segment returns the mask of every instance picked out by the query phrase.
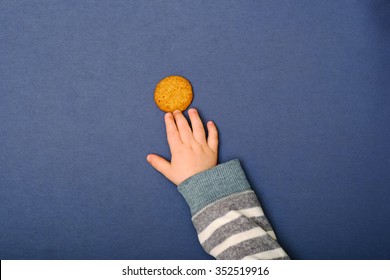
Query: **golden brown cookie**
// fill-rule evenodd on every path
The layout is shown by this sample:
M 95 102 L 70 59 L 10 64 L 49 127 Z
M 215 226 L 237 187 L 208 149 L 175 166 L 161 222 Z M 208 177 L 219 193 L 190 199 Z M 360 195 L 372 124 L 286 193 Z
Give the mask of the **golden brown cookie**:
M 157 85 L 154 94 L 154 98 L 155 102 L 159 108 L 163 111 L 168 112 L 172 112 L 176 110 L 185 111 L 191 103 L 193 98 L 192 87 L 189 81 L 183 77 L 179 76 L 168 76 L 160 81 Z

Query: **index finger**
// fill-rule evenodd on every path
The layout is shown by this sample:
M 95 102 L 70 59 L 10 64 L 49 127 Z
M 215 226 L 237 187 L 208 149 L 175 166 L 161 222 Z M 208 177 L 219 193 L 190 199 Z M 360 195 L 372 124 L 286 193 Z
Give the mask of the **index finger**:
M 168 144 L 171 150 L 175 148 L 174 147 L 182 143 L 176 124 L 173 117 L 172 113 L 166 113 L 164 119 L 165 119 L 166 131 Z

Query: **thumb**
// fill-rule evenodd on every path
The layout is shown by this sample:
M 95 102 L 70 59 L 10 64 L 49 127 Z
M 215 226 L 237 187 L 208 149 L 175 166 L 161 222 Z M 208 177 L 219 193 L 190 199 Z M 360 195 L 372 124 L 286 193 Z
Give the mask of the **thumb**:
M 158 171 L 168 178 L 171 165 L 170 166 L 170 162 L 158 155 L 153 154 L 149 154 L 148 156 L 147 154 L 146 160 Z

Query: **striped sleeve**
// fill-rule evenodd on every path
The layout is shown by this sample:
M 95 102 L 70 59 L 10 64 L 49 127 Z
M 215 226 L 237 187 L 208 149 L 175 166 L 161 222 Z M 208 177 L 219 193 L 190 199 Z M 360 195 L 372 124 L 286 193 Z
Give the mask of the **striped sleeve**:
M 276 236 L 269 222 L 265 216 L 257 198 L 249 184 L 238 160 L 232 160 L 206 171 L 196 174 L 179 185 L 178 189 L 189 205 L 191 211 L 193 223 L 197 232 L 199 241 L 206 252 L 218 259 L 290 259 L 278 243 Z

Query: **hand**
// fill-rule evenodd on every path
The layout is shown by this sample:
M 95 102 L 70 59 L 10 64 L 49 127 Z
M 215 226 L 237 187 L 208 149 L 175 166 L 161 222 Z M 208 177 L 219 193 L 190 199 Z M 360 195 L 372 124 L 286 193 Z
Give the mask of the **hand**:
M 217 165 L 218 149 L 218 132 L 215 124 L 211 121 L 207 122 L 208 134 L 207 140 L 204 127 L 196 109 L 193 108 L 188 111 L 192 127 L 192 130 L 182 112 L 178 110 L 172 113 L 166 113 L 165 120 L 167 138 L 171 153 L 171 162 L 170 162 L 158 155 L 150 154 L 147 157 L 147 161 L 158 171 L 175 184 L 178 185 L 193 175 L 211 168 Z

